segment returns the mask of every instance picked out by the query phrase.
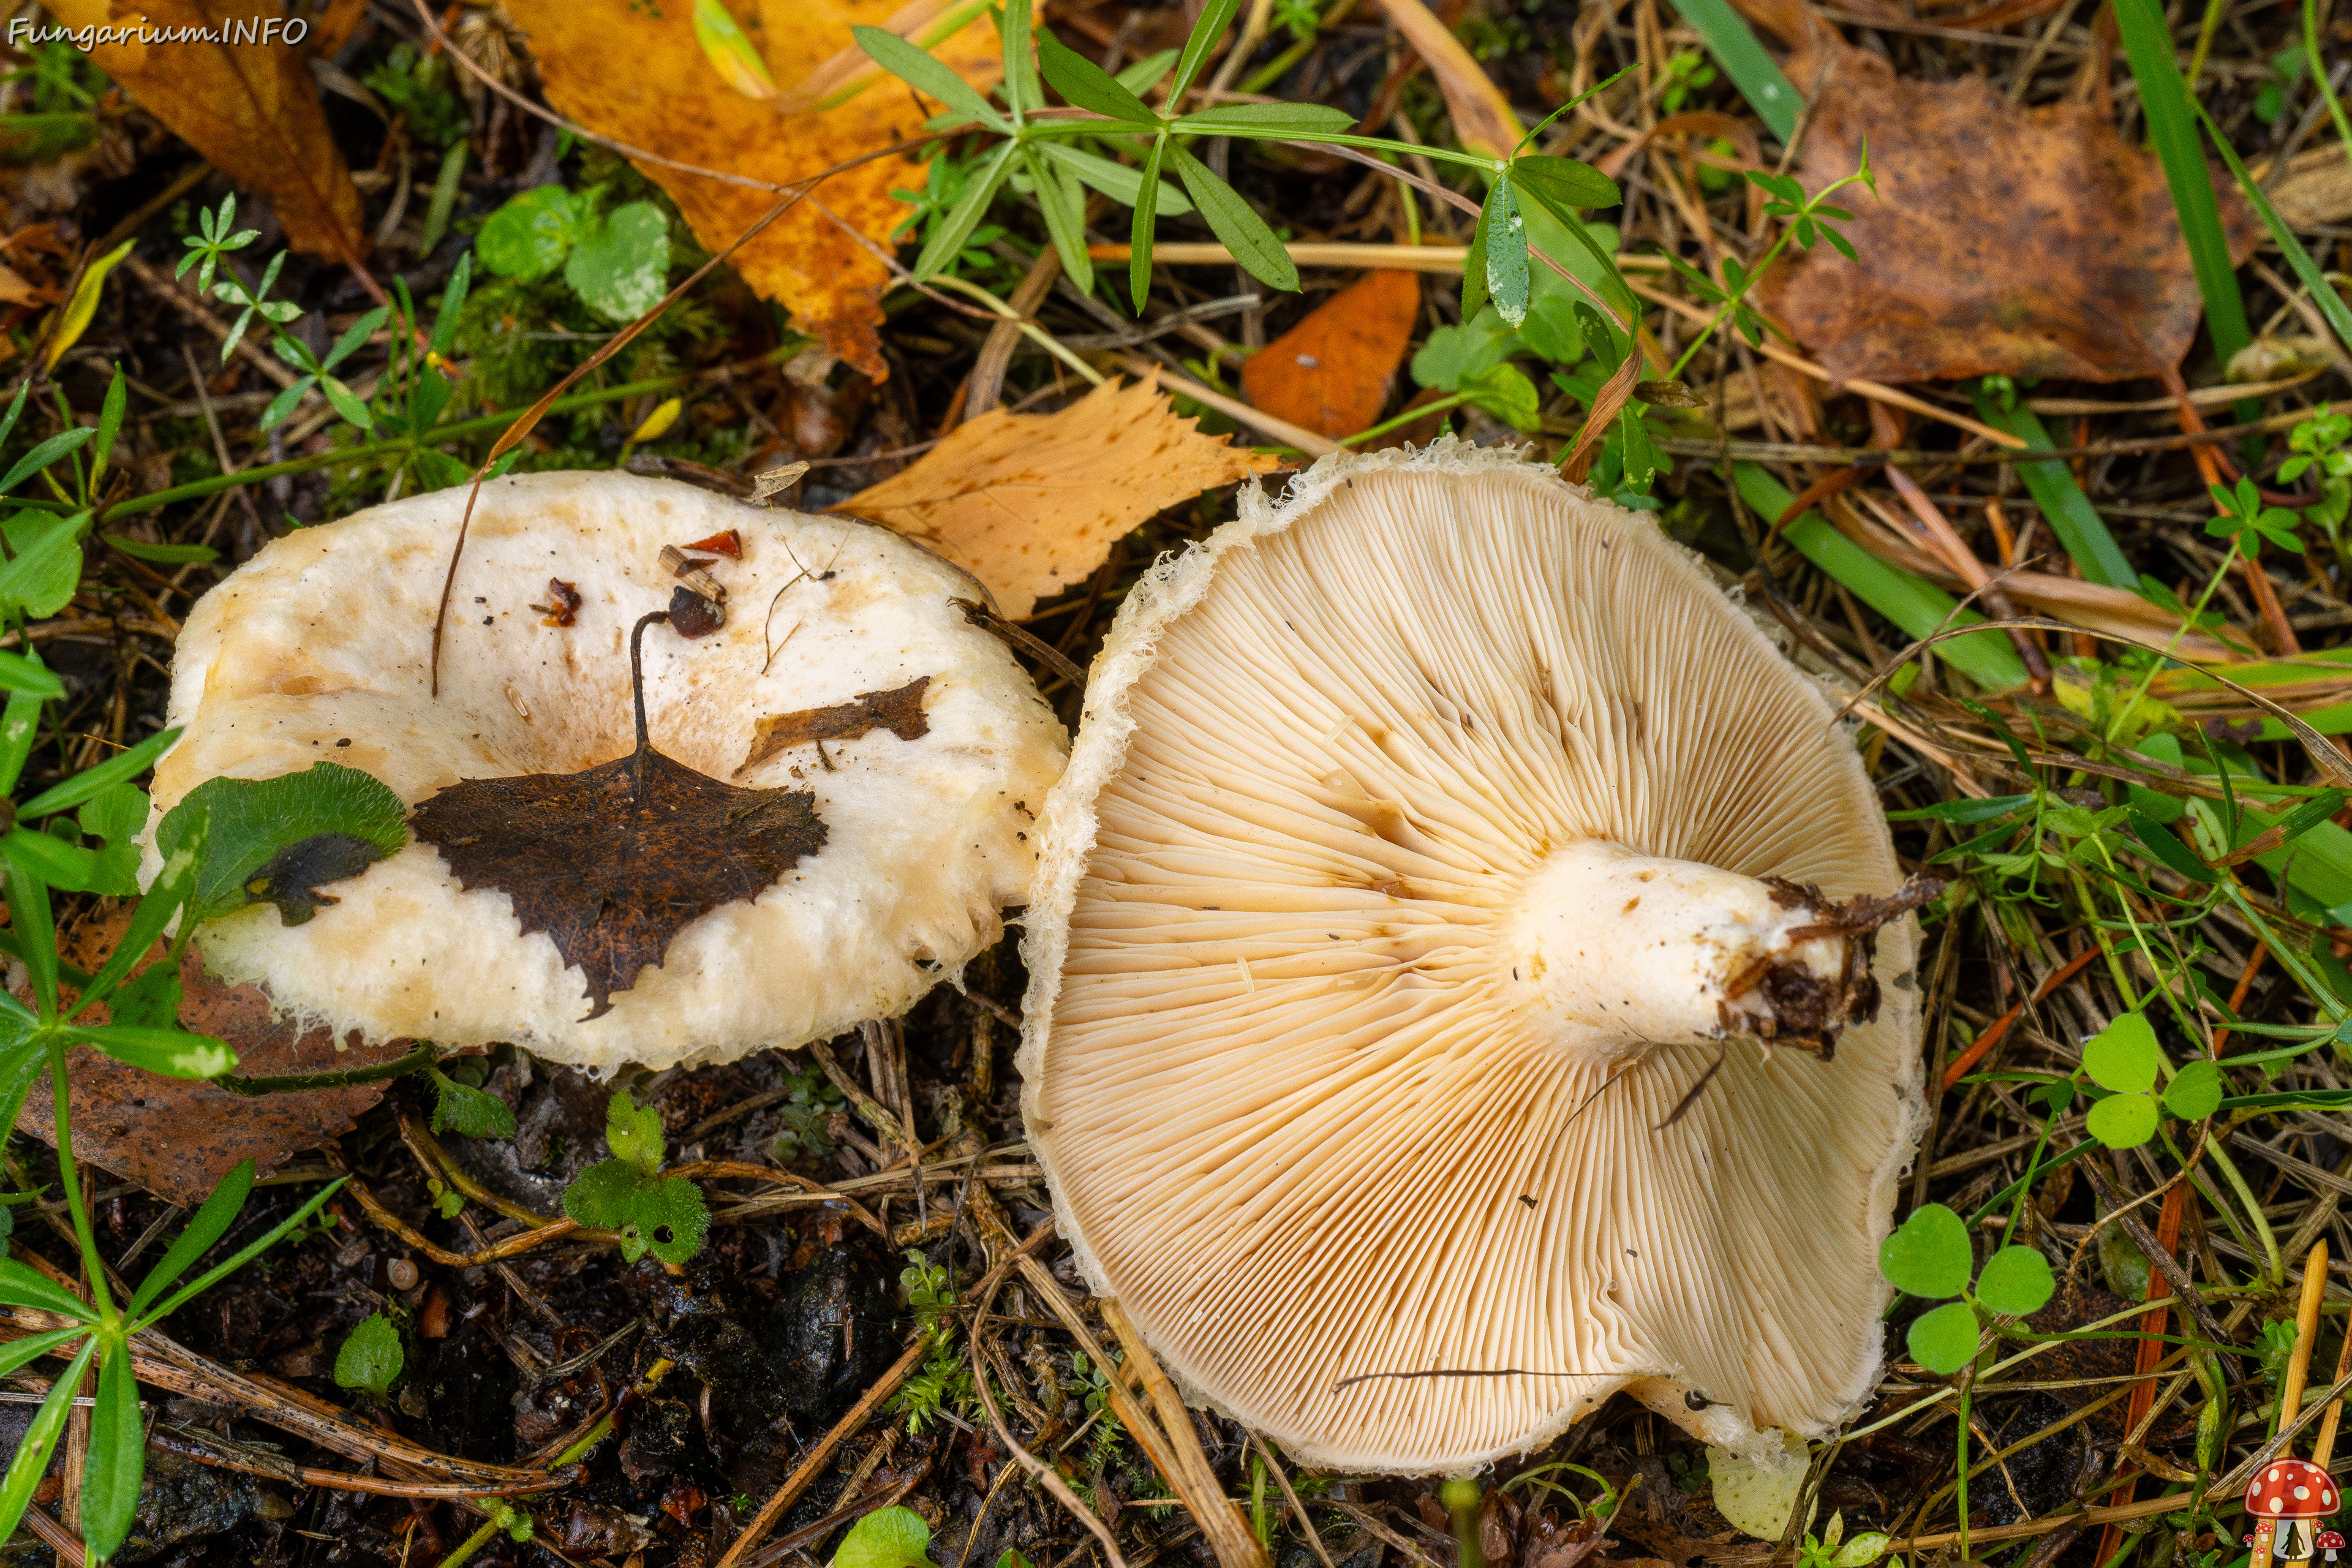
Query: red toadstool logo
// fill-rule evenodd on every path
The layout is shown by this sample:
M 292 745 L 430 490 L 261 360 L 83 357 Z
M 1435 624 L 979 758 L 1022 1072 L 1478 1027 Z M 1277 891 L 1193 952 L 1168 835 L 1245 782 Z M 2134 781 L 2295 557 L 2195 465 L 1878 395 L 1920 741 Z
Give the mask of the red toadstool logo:
M 2336 1512 L 2339 1503 L 2338 1489 L 2326 1471 L 2308 1461 L 2291 1458 L 2275 1460 L 2260 1471 L 2248 1489 L 2245 1500 L 2246 1514 L 2255 1521 L 2252 1568 L 2263 1568 L 2267 1561 L 2307 1562 L 2323 1544 L 2332 1561 L 2344 1538 L 2331 1530 L 2322 1541 L 2316 1533 L 2316 1521 Z

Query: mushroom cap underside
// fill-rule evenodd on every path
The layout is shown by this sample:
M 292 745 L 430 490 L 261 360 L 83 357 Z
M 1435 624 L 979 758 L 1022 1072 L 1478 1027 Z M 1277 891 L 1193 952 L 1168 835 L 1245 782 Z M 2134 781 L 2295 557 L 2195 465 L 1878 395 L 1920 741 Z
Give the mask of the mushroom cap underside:
M 1431 451 L 1319 462 L 1279 508 L 1245 494 L 1240 519 L 1139 586 L 1097 664 L 1071 767 L 1050 800 L 1028 933 L 1024 1110 L 1066 1235 L 1097 1291 L 1117 1297 L 1187 1389 L 1318 1466 L 1425 1473 L 1529 1448 L 1626 1387 L 1711 1442 L 1778 1454 L 1771 1426 L 1816 1433 L 1859 1403 L 1881 1363 L 1879 1244 L 1919 1127 L 1916 929 L 1907 917 L 1877 934 L 1881 1016 L 1846 1031 L 1830 1061 L 1745 1040 L 1594 1056 L 1558 1048 L 1507 960 L 1515 896 L 1558 847 L 1592 840 L 1848 895 L 1890 893 L 1901 879 L 1870 784 L 1826 700 L 1654 526 L 1528 465 L 1445 442 Z M 1662 1126 L 1722 1050 L 1723 1068 L 1681 1119 Z
M 500 479 L 483 486 L 453 587 L 433 695 L 433 623 L 467 495 L 464 486 L 414 498 L 277 540 L 199 602 L 178 644 L 168 721 L 185 731 L 156 767 L 157 816 L 206 778 L 270 778 L 329 760 L 372 773 L 412 806 L 460 780 L 577 772 L 629 754 L 635 743 L 627 637 L 641 615 L 668 606 L 677 583 L 659 552 L 737 530 L 743 558 L 709 566 L 730 595 L 724 627 L 691 641 L 656 626 L 644 640 L 645 689 L 652 746 L 702 773 L 740 786 L 810 792 L 824 845 L 754 899 L 725 903 L 679 929 L 661 959 L 591 1022 L 584 982 L 543 932 L 525 933 L 508 892 L 461 886 L 438 850 L 419 839 L 329 891 L 340 900 L 297 927 L 259 905 L 205 926 L 196 943 L 225 978 L 264 984 L 281 1007 L 374 1037 L 511 1043 L 589 1068 L 730 1059 L 760 1047 L 788 1047 L 902 1010 L 1001 934 L 1000 909 L 1022 900 L 1034 858 L 1027 830 L 1066 758 L 1066 733 L 1003 643 L 957 607 L 974 589 L 963 574 L 871 523 L 751 508 L 688 485 L 614 474 L 560 473 Z M 814 712 L 816 734 L 745 767 L 761 719 Z M 877 693 L 900 695 L 898 727 L 822 721 Z M 551 578 L 579 594 L 570 625 L 546 625 L 560 595 Z

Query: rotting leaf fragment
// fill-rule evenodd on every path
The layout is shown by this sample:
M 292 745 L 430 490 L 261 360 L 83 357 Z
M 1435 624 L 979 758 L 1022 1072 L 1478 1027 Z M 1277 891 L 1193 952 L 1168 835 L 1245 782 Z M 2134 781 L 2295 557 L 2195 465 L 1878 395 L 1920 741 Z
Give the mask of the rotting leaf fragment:
M 828 834 L 809 792 L 746 789 L 708 777 L 662 754 L 648 741 L 640 656 L 645 627 L 667 616 L 658 611 L 639 619 L 630 636 L 637 740 L 633 754 L 577 773 L 460 781 L 417 805 L 410 826 L 420 839 L 436 847 L 467 889 L 488 887 L 508 893 L 524 931 L 548 933 L 567 964 L 582 971 L 592 1006 L 583 1022 L 610 1011 L 612 992 L 631 988 L 643 968 L 660 964 L 672 940 L 685 926 L 722 904 L 753 898 L 824 847 Z
M 209 820 L 192 914 L 199 921 L 227 915 L 256 902 L 275 904 L 286 926 L 305 924 L 320 906 L 336 900 L 315 890 L 320 885 L 355 877 L 375 861 L 397 851 L 406 840 L 401 800 L 376 778 L 361 771 L 322 762 L 300 772 L 259 781 L 218 777 L 197 786 L 163 816 L 156 829 L 156 850 L 168 858 L 195 821 Z
M 849 702 L 768 717 L 759 721 L 744 762 L 736 769 L 736 777 L 787 749 L 809 743 L 855 739 L 877 729 L 886 729 L 901 741 L 918 741 L 929 731 L 923 710 L 924 697 L 932 678 L 924 675 L 898 688 L 860 694 Z
M 674 588 L 666 617 L 679 636 L 690 639 L 699 638 L 718 630 L 725 624 L 724 605 L 682 584 Z
M 542 613 L 541 626 L 567 627 L 574 625 L 576 615 L 583 602 L 582 596 L 572 584 L 551 577 L 548 587 L 550 603 L 544 605 L 533 604 L 530 607 Z

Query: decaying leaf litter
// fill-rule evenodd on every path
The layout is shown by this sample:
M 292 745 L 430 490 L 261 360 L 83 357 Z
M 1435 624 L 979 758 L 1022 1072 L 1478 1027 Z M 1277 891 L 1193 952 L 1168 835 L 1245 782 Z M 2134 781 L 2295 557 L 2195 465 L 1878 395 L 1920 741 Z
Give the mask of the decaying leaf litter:
M 19 996 L 107 992 L 103 1047 L 76 1047 L 72 1108 L 93 1254 L 135 1284 L 244 1154 L 267 1172 L 215 1262 L 324 1197 L 278 1246 L 122 1342 L 152 1423 L 137 1502 L 90 1462 L 121 1424 L 66 1427 L 26 1527 L 52 1547 L 119 1531 L 121 1560 L 877 1561 L 1444 1560 L 1866 1563 L 1893 1554 L 2227 1565 L 2242 1526 L 2225 1479 L 2270 1437 L 2314 1242 L 2345 1257 L 2335 1031 L 2346 1007 L 2342 765 L 2305 742 L 2348 726 L 2336 658 L 2348 469 L 2339 394 L 2346 203 L 2341 21 L 2326 9 L 2184 12 L 2169 77 L 2154 6 L 1756 8 L 1421 6 L 1241 7 L 1183 105 L 1325 104 L 1309 139 L 1066 134 L 1065 49 L 1154 101 L 1192 20 L 1178 9 L 1046 10 L 1048 86 L 998 89 L 1023 125 L 914 143 L 956 89 L 918 71 L 920 98 L 854 51 L 858 23 L 930 47 L 983 91 L 1002 74 L 995 28 L 969 6 L 803 17 L 650 6 L 604 30 L 565 15 L 328 6 L 305 50 L 205 50 L 178 69 L 35 42 L 7 106 L 30 145 L 7 180 L 11 367 L 35 382 L 9 432 L 8 604 L 21 816 L 1 855 L 38 868 L 62 930 L 50 967 L 30 887 L 9 888 Z M 551 389 L 510 468 L 632 470 L 742 496 L 771 468 L 811 464 L 783 503 L 879 518 L 980 578 L 971 611 L 1076 727 L 1082 670 L 1149 563 L 1226 516 L 1234 480 L 1341 438 L 1533 440 L 1705 557 L 1843 704 L 1910 868 L 1944 880 L 1918 967 L 1934 1109 L 1884 1272 L 1904 1292 L 1874 1398 L 1809 1468 L 1742 1467 L 1624 1400 L 1467 1483 L 1318 1475 L 1217 1415 L 1180 1415 L 1116 1307 L 1086 1300 L 1022 1135 L 1008 1049 L 1024 977 L 1006 943 L 906 1016 L 790 1055 L 598 1083 L 508 1049 L 431 1065 L 404 1040 L 331 1060 L 357 1081 L 256 1098 L 145 1071 L 215 1071 L 200 1049 L 121 1032 L 151 1020 L 226 1039 L 248 1080 L 316 1068 L 322 1041 L 228 997 L 129 898 L 136 773 L 73 784 L 163 722 L 165 671 L 193 597 L 268 540 L 397 496 L 452 488 Z M 1622 195 L 1526 166 L 1617 262 L 1614 276 L 1533 195 L 1515 210 L 1542 254 L 1518 281 L 1472 222 L 1496 200 L 1465 164 L 1604 81 L 1528 149 L 1593 164 Z M 46 1147 L 12 1142 L 14 1257 L 76 1280 L 74 1218 Z M 786 742 L 904 744 L 903 680 L 771 716 Z M 633 338 L 613 336 L 828 163 L 862 154 Z M 262 900 L 318 868 L 279 844 L 214 865 L 214 897 Z M 2336 1393 L 2340 1314 L 2315 1300 L 2308 1415 Z M 510 595 L 550 638 L 570 613 L 562 561 Z M 2200 135 L 2190 96 L 2263 186 L 2291 247 Z M 1984 1326 L 2016 1310 L 2063 1342 L 2004 1340 L 1956 1384 Z M 240 919 L 279 921 L 361 884 L 319 879 Z M 1161 259 L 1138 268 L 1127 209 L 1150 190 Z M 1311 137 L 1347 129 L 1409 144 L 1355 163 Z M 645 612 L 698 591 L 649 559 Z M 46 1086 L 31 1086 L 20 1130 L 55 1138 Z M 1089 468 L 1080 432 L 1131 428 Z M 1273 227 L 1237 221 L 1194 163 Z M 191 236 L 214 263 L 173 277 Z

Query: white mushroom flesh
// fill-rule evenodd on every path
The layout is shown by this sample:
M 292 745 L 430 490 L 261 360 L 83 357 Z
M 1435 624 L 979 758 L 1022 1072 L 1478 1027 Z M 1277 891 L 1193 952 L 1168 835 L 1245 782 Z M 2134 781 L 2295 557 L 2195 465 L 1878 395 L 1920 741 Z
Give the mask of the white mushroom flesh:
M 503 479 L 483 487 L 456 582 L 434 696 L 430 670 L 433 622 L 467 490 L 459 486 L 278 539 L 199 603 L 178 643 L 168 721 L 186 729 L 155 772 L 158 815 L 206 778 L 270 778 L 329 760 L 373 773 L 412 805 L 460 779 L 576 772 L 629 753 L 635 742 L 626 639 L 639 616 L 668 605 L 677 580 L 659 564 L 660 549 L 740 530 L 744 558 L 711 566 L 730 597 L 724 628 L 691 642 L 656 626 L 644 641 L 651 742 L 679 763 L 743 787 L 809 790 L 827 833 L 824 847 L 754 900 L 724 904 L 682 928 L 663 957 L 593 1022 L 583 980 L 545 934 L 523 932 L 508 893 L 461 887 L 436 849 L 418 840 L 327 892 L 340 900 L 293 928 L 263 904 L 205 926 L 196 945 L 225 979 L 262 984 L 284 1008 L 377 1038 L 415 1037 L 454 1045 L 506 1041 L 588 1068 L 732 1059 L 760 1047 L 789 1047 L 901 1011 L 1001 935 L 1000 909 L 1022 901 L 1035 855 L 1029 830 L 1065 759 L 1065 731 L 1001 640 L 970 621 L 952 601 L 976 596 L 969 578 L 882 529 L 848 520 L 760 510 L 682 484 L 604 473 Z M 759 718 L 849 702 L 923 678 L 924 735 L 909 741 L 884 729 L 785 751 L 740 773 Z M 583 600 L 570 626 L 542 625 L 551 577 L 573 584 Z
M 1552 1023 L 1562 1048 L 1612 1056 L 1655 1046 L 1721 1040 L 1731 1033 L 1780 1033 L 1775 1005 L 1759 982 L 1771 968 L 1794 969 L 1825 990 L 1837 988 L 1845 969 L 1847 937 L 1804 934 L 1821 928 L 1822 912 L 1754 879 L 1700 863 L 1642 855 L 1605 838 L 1564 844 L 1532 870 L 1505 940 L 1513 952 L 1513 977 L 1528 988 L 1528 1007 Z
M 1864 1397 L 1882 1358 L 1876 1247 L 1919 1128 L 1915 928 L 1906 916 L 1878 933 L 1882 1016 L 1844 1031 L 1833 1059 L 1727 1038 L 1718 988 L 1759 952 L 1828 970 L 1756 879 L 1818 884 L 1829 898 L 1891 894 L 1902 880 L 1871 786 L 1829 705 L 1652 522 L 1563 486 L 1550 471 L 1444 442 L 1433 454 L 1324 461 L 1276 508 L 1245 494 L 1241 519 L 1138 588 L 1096 667 L 1072 766 L 1053 796 L 1028 931 L 1024 1112 L 1068 1236 L 1094 1288 L 1120 1300 L 1185 1387 L 1316 1466 L 1396 1471 L 1454 1469 L 1535 1446 L 1624 1387 L 1714 1444 L 1777 1454 L 1776 1426 L 1817 1433 Z M 1668 1118 L 1720 1058 L 1722 1070 L 1677 1121 Z

